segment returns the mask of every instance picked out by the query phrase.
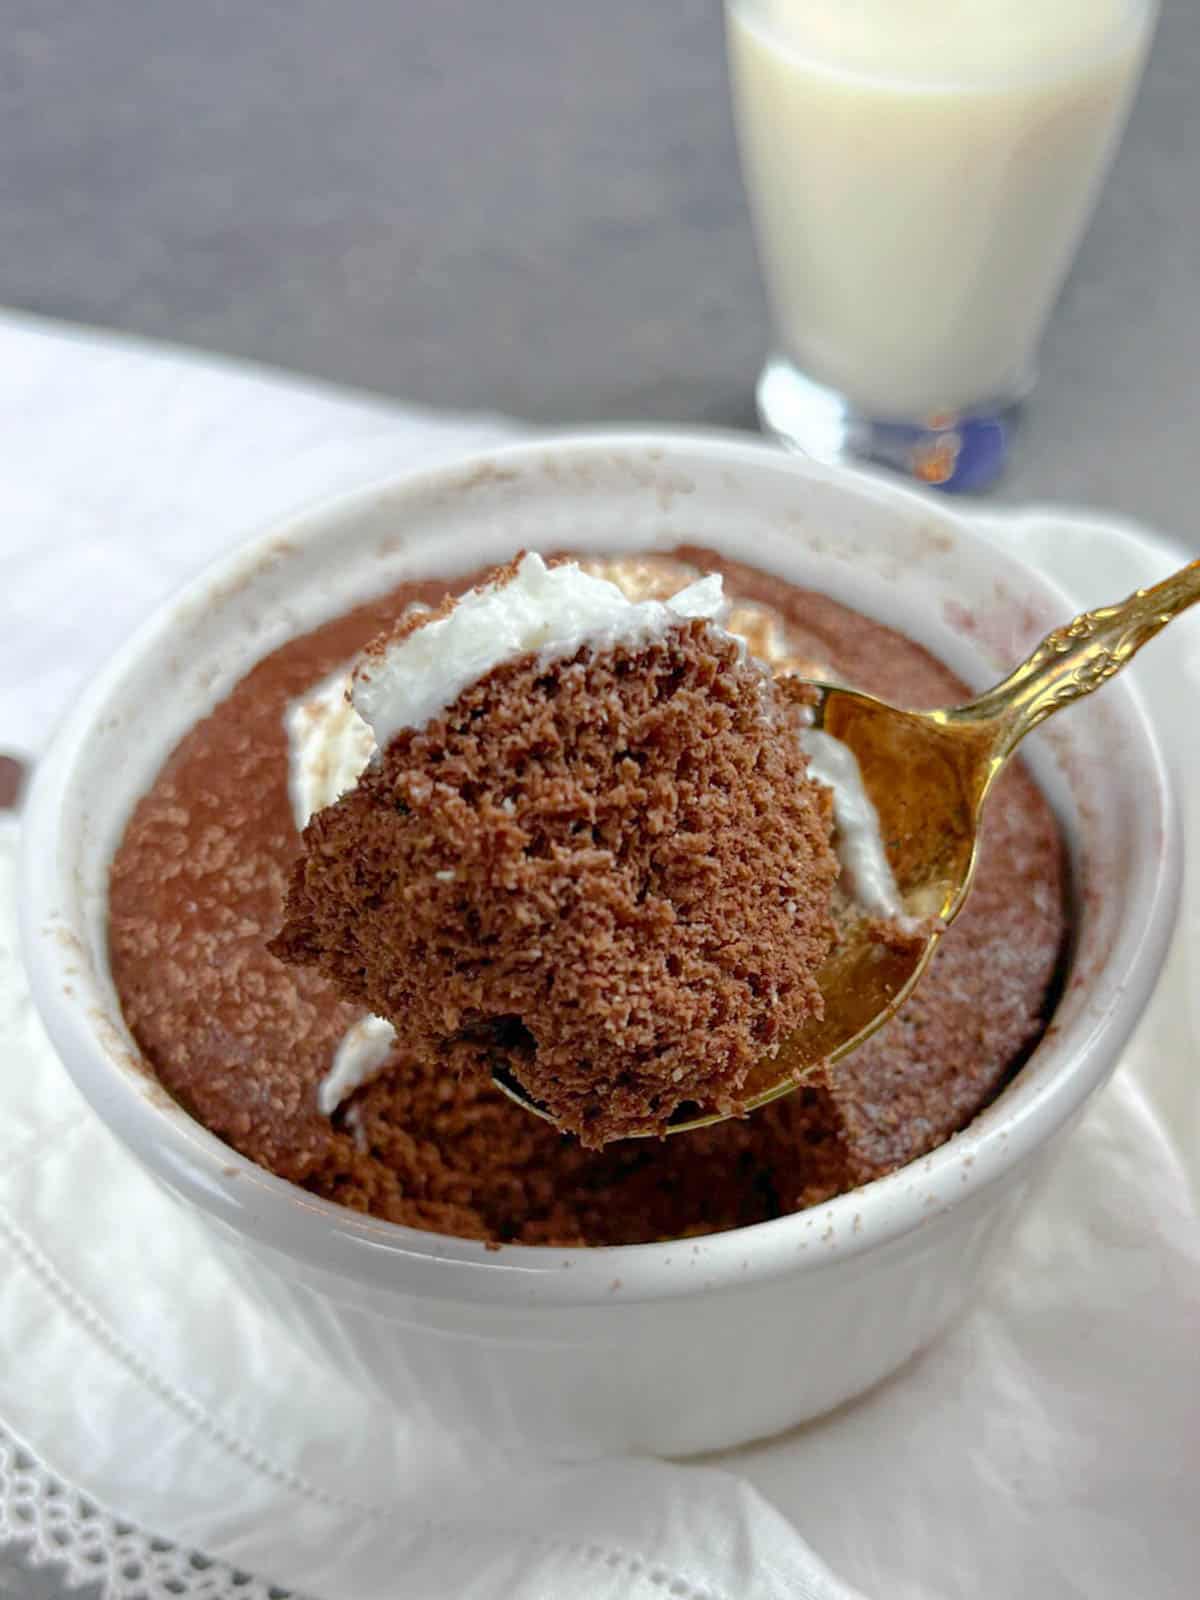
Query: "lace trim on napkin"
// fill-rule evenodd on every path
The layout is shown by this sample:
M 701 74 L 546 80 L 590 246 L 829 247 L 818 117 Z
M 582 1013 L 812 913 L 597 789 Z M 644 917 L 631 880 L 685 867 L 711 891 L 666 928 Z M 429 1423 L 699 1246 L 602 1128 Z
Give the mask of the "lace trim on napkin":
M 195 1552 L 180 1549 L 106 1513 L 71 1486 L 60 1480 L 0 1424 L 0 1550 L 15 1546 L 31 1566 L 59 1565 L 68 1588 L 99 1583 L 104 1600 L 275 1600 L 289 1600 L 289 1592 Z M 0 1569 L 0 1591 L 5 1587 Z
M 19 1474 L 8 1467 L 9 1459 L 31 1463 L 29 1469 L 51 1486 L 44 1499 L 66 1509 L 55 1514 L 73 1516 L 77 1507 L 87 1508 L 80 1528 L 71 1525 L 65 1546 L 38 1544 L 30 1559 L 70 1563 L 73 1539 L 90 1520 L 114 1532 L 114 1539 L 102 1542 L 101 1556 L 92 1555 L 94 1545 L 80 1538 L 88 1553 L 80 1559 L 97 1563 L 69 1582 L 121 1579 L 116 1586 L 104 1588 L 102 1600 L 163 1600 L 170 1595 L 197 1596 L 201 1600 L 286 1600 L 293 1592 L 272 1586 L 193 1552 L 184 1552 L 100 1511 L 87 1497 L 54 1476 L 25 1445 L 18 1445 L 0 1419 L 0 1556 L 7 1544 L 32 1538 L 28 1530 L 42 1525 L 11 1488 Z M 127 1348 L 0 1208 L 0 1233 L 85 1336 L 102 1345 L 140 1381 L 173 1406 L 208 1437 L 249 1465 L 299 1494 L 374 1518 L 384 1518 L 389 1508 L 333 1496 L 280 1467 L 215 1423 L 191 1397 L 182 1393 Z M 561 1551 L 640 1580 L 678 1600 L 723 1600 L 719 1591 L 694 1587 L 672 1570 L 632 1552 L 597 1544 L 584 1544 L 518 1529 L 512 1535 L 525 1544 Z M 216 1573 L 224 1587 L 170 1587 L 179 1578 L 173 1568 L 170 1581 L 155 1589 L 140 1579 L 124 1580 L 119 1560 L 106 1568 L 104 1552 L 131 1538 L 136 1544 L 130 1566 L 145 1564 L 139 1552 L 169 1556 L 192 1576 Z M 460 1522 L 425 1520 L 423 1526 L 452 1534 L 455 1539 L 487 1540 L 488 1532 Z
M 304 1600 L 296 1591 L 286 1590 L 192 1550 L 181 1549 L 109 1514 L 50 1470 L 0 1423 L 0 1593 L 5 1592 L 5 1554 L 17 1550 L 31 1567 L 60 1566 L 67 1589 L 99 1584 L 101 1600 Z M 575 1551 L 611 1568 L 620 1567 L 678 1600 L 720 1600 L 715 1591 L 697 1589 L 668 1571 L 630 1555 L 592 1545 Z

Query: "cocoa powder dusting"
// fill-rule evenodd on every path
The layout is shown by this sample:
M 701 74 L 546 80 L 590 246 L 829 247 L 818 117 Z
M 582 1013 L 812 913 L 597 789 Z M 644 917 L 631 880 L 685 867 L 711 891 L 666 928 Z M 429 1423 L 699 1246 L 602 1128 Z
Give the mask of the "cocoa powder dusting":
M 362 1012 L 311 969 L 283 965 L 265 947 L 283 921 L 284 893 L 300 849 L 288 799 L 285 705 L 393 625 L 412 601 L 438 606 L 447 584 L 411 583 L 285 646 L 256 667 L 221 705 L 183 739 L 136 810 L 114 861 L 109 901 L 112 970 L 130 1028 L 161 1081 L 192 1114 L 245 1155 L 315 1193 L 400 1223 L 483 1240 L 552 1244 L 626 1243 L 733 1228 L 812 1204 L 924 1154 L 967 1123 L 995 1094 L 1041 1036 L 1065 933 L 1063 849 L 1049 808 L 1021 766 L 1010 768 L 991 799 L 976 887 L 915 996 L 888 1028 L 839 1068 L 831 1086 L 807 1088 L 743 1121 L 663 1141 L 629 1139 L 592 1152 L 512 1105 L 483 1079 L 446 1073 L 445 1061 L 402 1044 L 381 1076 L 357 1091 L 331 1119 L 318 1113 L 315 1094 L 341 1037 Z M 826 599 L 706 552 L 683 548 L 677 557 L 725 576 L 729 592 L 773 607 L 786 619 L 798 652 L 831 662 L 848 682 L 915 706 L 962 698 L 964 687 L 922 648 Z

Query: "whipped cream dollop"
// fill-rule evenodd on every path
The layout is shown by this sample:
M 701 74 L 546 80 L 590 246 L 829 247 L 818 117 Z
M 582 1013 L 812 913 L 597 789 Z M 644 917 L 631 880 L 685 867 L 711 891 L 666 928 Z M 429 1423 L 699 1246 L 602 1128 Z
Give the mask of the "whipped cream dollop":
M 867 913 L 908 927 L 909 922 L 884 845 L 878 813 L 866 790 L 856 756 L 851 748 L 823 730 L 808 728 L 801 733 L 800 742 L 808 758 L 809 774 L 815 781 L 832 791 L 835 828 L 835 847 L 841 867 L 841 884 L 849 896 Z
M 291 702 L 283 715 L 289 754 L 289 794 L 297 828 L 302 831 L 314 813 L 332 804 L 356 783 L 375 751 L 375 735 L 351 703 L 352 671 L 343 667 L 329 676 L 303 696 Z
M 377 1074 L 385 1063 L 396 1042 L 395 1032 L 391 1024 L 369 1013 L 351 1025 L 337 1047 L 331 1068 L 318 1086 L 318 1107 L 322 1114 L 330 1116 L 354 1090 Z
M 663 636 L 669 629 L 694 618 L 718 622 L 726 609 L 720 575 L 701 577 L 667 600 L 630 600 L 614 582 L 591 575 L 573 562 L 549 568 L 538 554 L 525 554 L 511 578 L 483 586 L 464 595 L 447 615 L 430 621 L 361 663 L 354 671 L 352 702 L 383 750 L 402 729 L 421 727 L 453 703 L 464 690 L 501 665 L 533 652 L 546 662 L 568 658 L 585 646 L 601 651 L 623 646 L 637 649 Z

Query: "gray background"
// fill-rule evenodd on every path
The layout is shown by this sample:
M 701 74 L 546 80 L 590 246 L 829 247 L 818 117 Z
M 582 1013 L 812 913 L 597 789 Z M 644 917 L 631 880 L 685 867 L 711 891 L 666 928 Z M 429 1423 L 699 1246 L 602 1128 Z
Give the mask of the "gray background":
M 247 356 L 430 403 L 493 407 L 547 422 L 644 419 L 753 425 L 751 386 L 767 342 L 766 318 L 737 174 L 716 0 L 77 0 L 0 0 L 0 301 Z M 1194 377 L 1200 365 L 1198 291 L 1200 4 L 1167 0 L 1151 67 L 1122 155 L 1044 349 L 1043 376 L 1003 499 L 1058 498 L 1118 509 L 1200 542 L 1192 505 Z
M 3 0 L 0 9 L 0 302 L 242 355 L 427 403 L 495 408 L 547 422 L 638 420 L 753 425 L 751 390 L 768 334 L 733 149 L 717 0 Z M 1197 163 L 1200 3 L 1166 0 L 1158 40 L 1126 143 L 1044 349 L 1042 378 L 1002 500 L 1061 499 L 1121 510 L 1200 545 L 1196 500 L 1195 376 L 1200 367 L 1200 167 Z M 0 1552 L 0 1596 L 56 1594 L 54 1580 L 30 1573 Z

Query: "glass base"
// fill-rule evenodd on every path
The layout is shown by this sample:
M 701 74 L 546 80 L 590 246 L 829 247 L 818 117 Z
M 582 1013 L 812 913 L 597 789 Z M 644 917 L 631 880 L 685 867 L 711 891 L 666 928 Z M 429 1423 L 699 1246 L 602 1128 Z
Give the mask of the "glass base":
M 772 357 L 763 369 L 757 388 L 758 412 L 763 431 L 783 445 L 825 462 L 871 462 L 885 465 L 921 483 L 952 492 L 980 491 L 995 481 L 1005 468 L 1015 424 L 1017 405 L 1031 384 L 1010 398 L 966 415 L 933 415 L 914 422 L 877 419 L 863 414 L 848 399 L 808 378 L 786 358 Z

